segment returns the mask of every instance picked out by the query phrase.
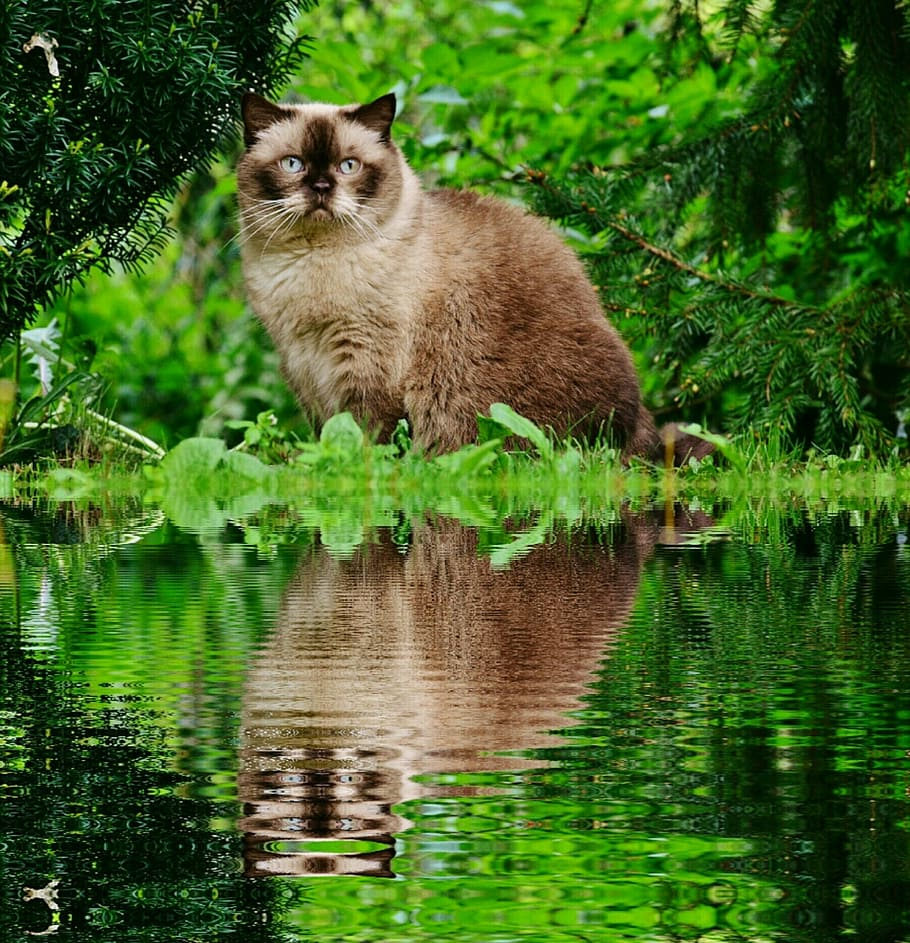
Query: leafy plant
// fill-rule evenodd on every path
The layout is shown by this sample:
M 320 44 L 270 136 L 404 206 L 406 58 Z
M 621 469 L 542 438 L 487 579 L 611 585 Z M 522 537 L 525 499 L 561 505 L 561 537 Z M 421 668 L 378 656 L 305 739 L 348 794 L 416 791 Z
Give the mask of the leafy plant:
M 299 453 L 304 444 L 293 432 L 286 429 L 280 424 L 278 418 L 271 409 L 259 413 L 255 421 L 245 420 L 230 420 L 225 424 L 229 428 L 243 431 L 243 448 L 267 463 L 286 462 L 293 456 Z
M 714 69 L 718 78 L 736 79 L 729 65 L 748 51 L 755 65 L 736 113 L 707 125 L 693 125 L 678 139 L 617 166 L 599 165 L 563 178 L 539 169 L 530 172 L 538 209 L 591 234 L 590 257 L 607 307 L 650 364 L 652 396 L 664 410 L 697 410 L 712 424 L 843 452 L 860 444 L 868 454 L 885 454 L 897 444 L 898 417 L 910 406 L 910 286 L 906 268 L 909 146 L 905 117 L 910 109 L 910 7 L 895 0 L 864 4 L 842 1 L 761 6 L 742 0 L 727 0 L 715 15 L 704 16 L 696 2 L 670 3 L 672 35 L 687 35 L 685 70 Z M 673 108 L 676 79 L 664 77 L 668 108 Z
M 55 320 L 46 326 L 21 332 L 17 355 L 31 364 L 34 371 L 33 393 L 24 397 L 17 396 L 17 383 L 12 380 L 0 381 L 0 465 L 21 465 L 49 459 L 68 461 L 78 458 L 101 457 L 115 452 L 120 459 L 129 458 L 140 461 L 162 457 L 165 453 L 155 442 L 96 410 L 102 391 L 101 377 L 88 371 L 88 363 L 76 365 L 63 358 L 60 351 L 62 335 Z
M 291 0 L 267 0 L 261 4 L 187 5 L 182 2 L 148 3 L 137 0 L 78 0 L 66 3 L 20 0 L 0 9 L 0 33 L 11 39 L 0 48 L 0 163 L 3 179 L 0 189 L 0 339 L 13 335 L 49 301 L 93 267 L 137 267 L 163 246 L 166 205 L 184 176 L 211 159 L 234 120 L 234 103 L 241 89 L 271 90 L 298 65 L 304 50 L 301 39 L 289 41 L 284 28 L 299 5 Z

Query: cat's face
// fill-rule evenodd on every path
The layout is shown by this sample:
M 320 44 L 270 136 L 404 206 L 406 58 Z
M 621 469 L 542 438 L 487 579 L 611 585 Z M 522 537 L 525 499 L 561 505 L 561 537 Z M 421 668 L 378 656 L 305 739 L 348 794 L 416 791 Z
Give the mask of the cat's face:
M 247 148 L 238 165 L 238 186 L 245 237 L 280 243 L 342 232 L 363 240 L 377 235 L 383 222 L 397 205 L 401 189 L 401 156 L 388 137 L 395 110 L 395 97 L 389 94 L 367 105 L 339 107 L 327 105 L 276 105 L 250 93 L 243 100 L 244 135 Z

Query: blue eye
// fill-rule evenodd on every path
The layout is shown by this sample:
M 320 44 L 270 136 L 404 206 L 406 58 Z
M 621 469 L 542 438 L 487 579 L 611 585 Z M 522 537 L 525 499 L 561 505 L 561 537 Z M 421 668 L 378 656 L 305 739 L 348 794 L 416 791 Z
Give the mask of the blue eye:
M 355 173 L 361 168 L 361 162 L 355 158 L 349 157 L 341 161 L 338 168 L 341 173 L 345 175 L 350 175 Z
M 304 169 L 304 164 L 297 156 L 285 156 L 279 160 L 279 166 L 288 173 L 296 174 L 301 173 Z

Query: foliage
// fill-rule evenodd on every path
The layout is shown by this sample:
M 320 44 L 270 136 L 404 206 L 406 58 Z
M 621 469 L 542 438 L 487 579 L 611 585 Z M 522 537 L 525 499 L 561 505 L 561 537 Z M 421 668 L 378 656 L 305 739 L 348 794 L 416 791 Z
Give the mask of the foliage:
M 609 160 L 626 149 L 630 127 L 634 138 L 652 142 L 662 128 L 646 118 L 655 83 L 645 72 L 656 11 L 635 0 L 590 5 L 586 19 L 584 5 L 576 1 L 460 4 L 449 1 L 431 5 L 405 0 L 381 8 L 337 2 L 322 3 L 311 20 L 318 41 L 313 50 L 313 67 L 293 80 L 290 91 L 301 98 L 341 103 L 367 100 L 393 88 L 404 108 L 398 119 L 398 138 L 410 162 L 441 185 L 490 187 L 515 194 L 511 182 L 525 163 L 544 164 L 562 173 L 581 159 Z
M 759 4 L 738 0 L 709 5 L 683 0 L 583 4 L 581 0 L 425 4 L 402 0 L 391 5 L 326 2 L 306 14 L 305 27 L 316 36 L 311 57 L 290 84 L 289 97 L 342 102 L 365 100 L 394 88 L 402 104 L 396 138 L 428 182 L 496 190 L 511 198 L 527 198 L 567 224 L 566 235 L 590 257 L 608 311 L 632 344 L 649 406 L 717 430 L 743 431 L 782 448 L 806 444 L 885 455 L 908 397 L 907 337 L 905 129 L 906 43 L 899 28 L 879 59 L 875 45 L 901 6 L 876 0 L 872 17 L 861 3 Z M 285 427 L 297 411 L 278 370 L 272 346 L 242 301 L 230 159 L 194 176 L 172 209 L 178 239 L 146 274 L 94 279 L 53 308 L 71 340 L 89 336 L 98 344 L 97 368 L 110 380 L 107 401 L 120 420 L 165 443 L 200 434 L 238 437 L 230 428 L 272 410 Z M 528 189 L 524 168 L 533 168 L 537 186 Z
M 60 462 L 107 458 L 119 461 L 139 461 L 162 457 L 164 452 L 157 444 L 97 411 L 93 406 L 100 398 L 101 386 L 99 376 L 85 371 L 84 366 L 67 362 L 60 354 L 61 332 L 55 320 L 48 325 L 21 332 L 19 339 L 20 354 L 34 367 L 35 391 L 28 397 L 17 397 L 16 384 L 10 380 L 0 380 L 0 466 L 23 465 L 50 458 Z
M 0 9 L 0 33 L 9 38 L 0 54 L 0 338 L 9 337 L 34 317 L 38 310 L 95 266 L 108 271 L 116 264 L 134 270 L 162 246 L 167 203 L 186 174 L 211 160 L 225 134 L 233 125 L 236 96 L 247 87 L 271 92 L 299 62 L 303 52 L 301 40 L 288 41 L 284 27 L 299 5 L 289 0 L 268 0 L 262 3 L 147 3 L 142 0 L 85 0 L 63 3 L 16 0 Z
M 53 470 L 43 479 L 8 484 L 9 492 L 46 494 L 58 501 L 93 502 L 111 493 L 142 494 L 150 506 L 159 506 L 176 524 L 192 533 L 210 533 L 230 524 L 239 525 L 254 544 L 297 542 L 300 526 L 318 527 L 331 548 L 349 551 L 367 539 L 369 526 L 394 524 L 401 515 L 417 519 L 433 513 L 486 529 L 530 519 L 536 521 L 520 539 L 542 540 L 549 531 L 542 523 L 564 522 L 571 527 L 620 503 L 639 509 L 685 502 L 697 508 L 721 505 L 734 517 L 757 499 L 772 507 L 802 502 L 836 511 L 840 502 L 872 497 L 895 509 L 910 502 L 910 466 L 814 454 L 802 461 L 765 443 L 747 443 L 745 448 L 713 436 L 732 467 L 718 466 L 711 456 L 679 468 L 659 469 L 637 462 L 622 469 L 614 449 L 578 449 L 573 441 L 553 442 L 528 421 L 500 403 L 481 423 L 486 440 L 445 455 L 423 456 L 401 444 L 373 445 L 348 413 L 331 418 L 316 441 L 299 440 L 265 414 L 244 430 L 251 435 L 232 450 L 219 438 L 193 437 L 180 442 L 162 461 L 145 465 L 143 479 L 106 477 L 80 466 Z M 703 531 L 695 540 L 709 543 L 725 532 Z M 515 450 L 519 437 L 526 435 L 531 451 Z
M 591 255 L 606 303 L 632 342 L 648 352 L 663 408 L 699 408 L 715 424 L 764 436 L 771 434 L 841 452 L 858 444 L 869 454 L 885 454 L 894 444 L 900 420 L 910 411 L 910 289 L 907 271 L 910 150 L 905 121 L 910 108 L 910 7 L 888 0 L 868 4 L 836 0 L 824 3 L 759 5 L 741 0 L 728 0 L 714 17 L 701 17 L 697 3 L 671 3 L 676 18 L 670 38 L 683 32 L 690 38 L 683 70 L 713 70 L 717 80 L 732 81 L 745 45 L 758 62 L 737 113 L 706 125 L 694 125 L 678 138 L 617 166 L 597 166 L 563 179 L 539 169 L 531 171 L 538 208 L 592 234 L 596 246 Z M 668 109 L 676 79 L 666 74 Z

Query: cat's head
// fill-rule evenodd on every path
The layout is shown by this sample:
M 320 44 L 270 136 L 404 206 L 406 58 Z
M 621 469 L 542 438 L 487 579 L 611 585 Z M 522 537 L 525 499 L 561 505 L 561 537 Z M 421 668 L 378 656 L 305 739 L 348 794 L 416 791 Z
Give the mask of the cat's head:
M 246 235 L 274 243 L 341 232 L 363 239 L 377 235 L 386 219 L 393 213 L 402 196 L 403 158 L 389 137 L 396 106 L 394 94 L 385 95 L 366 105 L 336 106 L 322 104 L 276 105 L 250 92 L 244 96 L 242 108 L 246 149 L 238 165 L 238 189 Z

